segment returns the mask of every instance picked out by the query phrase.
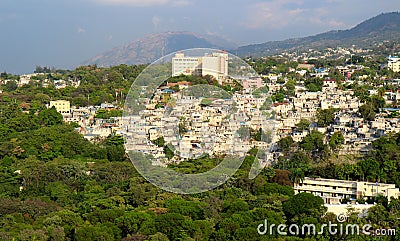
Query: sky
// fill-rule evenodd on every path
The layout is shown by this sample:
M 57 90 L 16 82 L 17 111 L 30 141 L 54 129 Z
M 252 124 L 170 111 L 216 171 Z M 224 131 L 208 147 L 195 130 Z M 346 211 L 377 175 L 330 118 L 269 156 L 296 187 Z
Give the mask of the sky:
M 0 71 L 17 74 L 32 73 L 36 65 L 67 69 L 71 69 L 90 58 L 118 46 L 126 44 L 151 34 L 169 31 L 188 31 L 204 34 L 214 34 L 223 37 L 240 45 L 307 36 L 332 30 L 347 29 L 381 13 L 400 11 L 400 0 L 269 0 L 265 1 L 257 0 L 33 0 L 0 0 Z

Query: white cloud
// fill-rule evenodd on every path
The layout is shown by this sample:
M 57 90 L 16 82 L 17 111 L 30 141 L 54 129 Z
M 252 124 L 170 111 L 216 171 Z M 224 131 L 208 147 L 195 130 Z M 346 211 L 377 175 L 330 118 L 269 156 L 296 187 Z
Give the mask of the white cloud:
M 333 3 L 337 3 L 335 4 L 346 2 L 346 0 L 326 0 L 325 2 L 329 4 Z
M 328 26 L 336 28 L 344 28 L 348 27 L 347 24 L 346 24 L 343 22 L 332 19 L 327 22 Z
M 249 7 L 247 17 L 242 25 L 250 29 L 259 29 L 276 30 L 282 28 L 289 27 L 289 25 L 298 26 L 305 26 L 310 24 L 332 28 L 342 28 L 347 26 L 344 23 L 337 20 L 335 18 L 331 11 L 329 11 L 329 6 L 319 7 L 314 7 L 314 5 L 309 3 L 306 5 L 302 0 L 273 0 L 266 2 L 259 2 L 254 4 Z M 333 3 L 341 0 L 326 0 L 327 4 L 329 2 Z
M 153 24 L 155 28 L 158 28 L 159 24 L 163 21 L 162 20 L 161 18 L 157 16 L 153 16 L 152 21 Z
M 338 29 L 340 28 L 344 28 L 348 27 L 346 24 L 333 18 L 329 16 L 330 11 L 328 9 L 324 8 L 318 8 L 313 10 L 314 12 L 313 16 L 308 17 L 308 21 L 313 24 L 326 27 Z
M 120 5 L 127 6 L 142 7 L 161 6 L 170 5 L 176 7 L 181 7 L 186 6 L 191 4 L 192 3 L 188 0 L 91 0 L 102 4 L 113 5 Z
M 169 0 L 93 0 L 96 2 L 109 5 L 127 5 L 132 6 L 143 7 L 152 6 L 163 5 L 169 2 Z
M 308 10 L 299 8 L 303 3 L 299 0 L 274 0 L 266 2 L 260 2 L 250 6 L 248 17 L 246 21 L 243 25 L 251 29 L 267 28 L 268 29 L 276 29 L 287 26 L 291 21 L 299 15 L 303 13 Z M 286 8 L 287 5 L 292 5 L 296 8 L 290 9 Z
M 178 7 L 182 7 L 187 6 L 191 4 L 191 2 L 187 0 L 176 0 L 172 2 L 172 5 Z
M 80 27 L 77 28 L 77 33 L 82 34 L 80 33 L 85 33 L 86 31 L 84 28 Z
M 306 11 L 306 9 L 302 9 L 298 8 L 297 9 L 289 10 L 287 13 L 292 16 L 294 15 L 295 16 L 300 14 Z

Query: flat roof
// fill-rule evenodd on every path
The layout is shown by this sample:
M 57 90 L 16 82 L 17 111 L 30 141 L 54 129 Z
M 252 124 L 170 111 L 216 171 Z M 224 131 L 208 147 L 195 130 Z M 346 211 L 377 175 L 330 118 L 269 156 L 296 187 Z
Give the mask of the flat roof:
M 333 183 L 335 182 L 336 183 L 351 184 L 364 183 L 364 185 L 372 185 L 377 186 L 375 185 L 384 186 L 391 186 L 396 184 L 389 184 L 376 182 L 376 183 L 371 182 L 359 181 L 349 181 L 347 180 L 331 179 L 317 178 L 305 177 L 303 181 L 317 181 Z

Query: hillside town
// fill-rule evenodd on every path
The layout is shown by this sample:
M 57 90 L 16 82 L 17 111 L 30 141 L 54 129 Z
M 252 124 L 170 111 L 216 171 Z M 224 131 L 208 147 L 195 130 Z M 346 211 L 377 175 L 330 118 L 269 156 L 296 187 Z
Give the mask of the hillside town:
M 370 1 L 349 1 L 335 0 L 313 1 L 292 0 L 208 1 L 182 0 L 108 0 L 58 1 L 0 1 L 0 24 L 2 30 L 0 49 L 0 241 L 301 241 L 319 241 L 400 240 L 400 11 L 400 0 Z
M 66 101 L 52 101 L 48 107 L 55 106 L 67 122 L 78 122 L 81 126 L 78 131 L 91 141 L 99 140 L 113 133 L 125 134 L 127 151 L 136 151 L 152 155 L 156 161 L 155 165 L 164 165 L 186 161 L 206 155 L 211 157 L 225 155 L 245 155 L 253 146 L 266 153 L 258 158 L 261 166 L 273 166 L 282 154 L 278 144 L 281 139 L 289 137 L 299 143 L 313 131 L 325 134 L 325 142 L 337 133 L 342 133 L 343 140 L 337 154 L 363 156 L 370 152 L 374 141 L 387 134 L 400 132 L 399 116 L 396 114 L 399 110 L 396 105 L 400 97 L 399 89 L 378 93 L 385 83 L 398 86 L 399 79 L 384 79 L 384 83 L 368 90 L 369 95 L 381 95 L 384 100 L 384 106 L 393 108 L 382 108 L 373 119 L 367 119 L 360 114 L 360 107 L 366 104 L 364 100 L 356 96 L 354 89 L 343 87 L 354 85 L 371 76 L 359 75 L 352 77 L 356 73 L 363 73 L 367 67 L 350 63 L 346 65 L 329 68 L 316 68 L 314 64 L 301 63 L 295 68 L 290 68 L 288 73 L 262 75 L 239 80 L 243 88 L 237 91 L 228 99 L 207 97 L 218 91 L 214 89 L 199 96 L 194 96 L 186 90 L 197 87 L 186 81 L 171 82 L 160 87 L 152 97 L 142 100 L 146 108 L 135 115 L 111 118 L 107 120 L 94 118 L 96 111 L 114 109 L 113 105 L 104 103 L 99 107 L 71 108 Z M 327 208 L 338 215 L 348 210 L 348 204 L 340 204 L 345 200 L 351 201 L 354 208 L 364 213 L 371 205 L 354 203 L 362 196 L 366 197 L 380 194 L 397 199 L 400 190 L 392 185 L 388 191 L 382 186 L 379 191 L 354 195 L 340 180 L 318 180 L 310 179 L 322 188 L 306 187 L 306 181 L 296 183 L 295 192 L 307 192 L 323 197 Z M 186 57 L 183 53 L 179 53 L 172 59 L 172 77 L 198 75 L 202 76 L 211 75 L 221 84 L 229 84 L 228 54 L 223 53 L 215 53 L 202 57 Z M 287 95 L 280 101 L 272 101 L 270 97 L 287 88 L 288 77 L 291 73 L 297 76 L 322 79 L 321 90 L 311 91 L 306 88 L 304 81 L 297 82 L 291 96 Z M 318 113 L 322 110 L 334 110 L 333 120 L 325 125 L 319 125 L 317 121 Z M 389 68 L 394 72 L 398 72 L 399 58 L 390 55 L 384 68 Z M 341 80 L 330 78 L 333 69 L 342 76 Z M 260 130 L 262 138 L 257 139 L 250 135 L 255 130 Z M 247 138 L 240 135 L 246 127 L 248 132 Z M 309 124 L 305 127 L 299 128 L 301 122 Z M 336 191 L 342 188 L 347 189 L 344 193 Z M 329 183 L 337 183 L 333 190 Z M 366 183 L 362 185 L 374 185 Z
M 62 115 L 65 123 L 78 123 L 76 131 L 92 142 L 98 142 L 112 135 L 124 135 L 126 139 L 125 149 L 152 155 L 156 161 L 155 165 L 165 165 L 187 161 L 204 156 L 215 157 L 226 155 L 244 156 L 252 147 L 262 151 L 258 158 L 262 167 L 275 165 L 284 154 L 278 143 L 281 139 L 290 138 L 299 144 L 314 131 L 324 134 L 326 143 L 334 135 L 341 132 L 343 139 L 337 151 L 338 155 L 366 156 L 372 149 L 372 142 L 388 134 L 400 132 L 399 111 L 398 104 L 400 99 L 399 80 L 369 74 L 369 68 L 361 64 L 352 63 L 326 68 L 305 61 L 287 69 L 287 72 L 263 74 L 238 79 L 241 88 L 233 92 L 228 97 L 217 87 L 207 90 L 198 88 L 189 81 L 171 81 L 159 86 L 151 98 L 139 98 L 145 108 L 133 115 L 122 115 L 123 110 L 118 103 L 103 103 L 98 106 L 89 105 L 89 95 L 87 106 L 72 106 L 69 100 L 50 100 L 48 108 L 54 107 Z M 185 76 L 209 76 L 217 85 L 226 86 L 233 83 L 229 67 L 230 60 L 227 52 L 216 52 L 200 57 L 186 56 L 182 53 L 176 54 L 172 59 L 171 80 Z M 327 207 L 333 212 L 340 214 L 348 208 L 346 204 L 339 204 L 345 200 L 352 201 L 354 207 L 363 210 L 371 206 L 355 205 L 354 201 L 360 198 L 359 194 L 355 195 L 348 190 L 345 195 L 332 189 L 329 183 L 334 183 L 339 188 L 346 188 L 341 181 L 318 179 L 307 179 L 303 182 L 296 182 L 295 192 L 308 192 L 324 198 Z M 21 76 L 16 83 L 19 87 L 37 82 L 45 86 L 54 85 L 57 90 L 69 87 L 75 88 L 80 85 L 80 80 L 52 80 L 35 73 Z M 364 90 L 364 94 L 370 96 L 378 96 L 382 99 L 381 108 L 371 116 L 363 116 L 361 109 L 367 104 L 364 98 L 358 93 L 367 79 L 374 80 L 377 84 Z M 395 73 L 399 72 L 400 58 L 396 56 L 387 56 L 387 63 L 380 67 L 389 69 Z M 390 186 L 388 191 L 382 186 L 379 193 L 397 198 L 399 194 L 398 188 Z M 319 123 L 318 116 L 322 111 L 331 112 L 331 120 L 323 124 Z M 307 79 L 321 79 L 320 89 L 311 88 Z M 321 188 L 307 187 L 307 182 L 319 184 Z M 116 99 L 124 95 L 116 89 Z M 143 94 L 148 86 L 141 86 Z M 15 80 L 2 80 L 4 84 Z M 114 111 L 116 115 L 104 115 Z M 389 85 L 393 87 L 382 90 Z
M 190 82 L 184 81 L 169 83 L 165 86 L 158 88 L 152 99 L 148 98 L 143 100 L 146 108 L 135 115 L 123 117 L 129 119 L 124 131 L 127 139 L 127 150 L 133 150 L 151 154 L 160 159 L 165 159 L 160 163 L 179 162 L 204 155 L 215 156 L 230 154 L 244 156 L 251 147 L 256 146 L 260 148 L 271 149 L 270 143 L 262 143 L 262 139 L 254 140 L 245 137 L 245 132 L 241 137 L 236 133 L 245 127 L 255 130 L 263 129 L 272 131 L 267 119 L 262 117 L 265 113 L 260 109 L 266 100 L 267 93 L 264 93 L 264 98 L 254 98 L 250 91 L 263 86 L 260 77 L 243 80 L 243 90 L 225 98 L 211 98 L 219 94 L 224 95 L 222 90 L 217 88 L 206 90 L 192 86 Z M 224 52 L 219 53 L 215 52 L 202 57 L 185 56 L 181 53 L 176 54 L 172 61 L 172 77 L 187 75 L 211 76 L 221 84 L 228 84 L 230 81 L 228 77 L 228 54 Z M 166 159 L 167 154 L 164 145 L 156 145 L 160 142 L 166 143 L 174 149 L 179 155 Z M 176 92 L 170 88 L 175 87 Z M 264 165 L 268 161 L 264 159 Z M 191 93 L 196 93 L 194 97 Z
M 271 142 L 276 143 L 282 138 L 290 136 L 295 142 L 299 142 L 313 130 L 320 132 L 329 136 L 339 131 L 343 133 L 344 142 L 340 150 L 341 154 L 367 154 L 373 141 L 386 134 L 400 132 L 400 126 L 397 114 L 399 108 L 385 108 L 371 120 L 365 120 L 359 113 L 359 109 L 365 102 L 355 95 L 355 90 L 342 87 L 356 83 L 362 85 L 362 80 L 371 76 L 359 75 L 352 79 L 352 73 L 360 72 L 369 68 L 362 65 L 351 64 L 329 68 L 315 68 L 315 64 L 299 63 L 296 68 L 289 68 L 289 73 L 270 74 L 241 80 L 242 90 L 235 92 L 230 100 L 216 99 L 212 100 L 206 105 L 201 105 L 202 98 L 194 98 L 179 91 L 175 91 L 170 88 L 178 85 L 178 90 L 184 90 L 190 87 L 191 82 L 183 82 L 171 83 L 159 89 L 153 99 L 146 100 L 146 109 L 141 114 L 146 115 L 146 119 L 135 119 L 135 127 L 137 132 L 148 137 L 151 142 L 163 135 L 165 142 L 170 143 L 175 147 L 179 142 L 181 146 L 179 151 L 185 159 L 192 157 L 190 153 L 199 153 L 202 145 L 207 150 L 209 155 L 222 153 L 226 151 L 236 152 L 228 140 L 233 140 L 235 132 L 242 126 L 247 126 L 255 131 L 268 125 L 261 121 L 272 113 L 276 117 L 271 130 L 276 130 Z M 71 106 L 70 101 L 62 100 L 51 100 L 48 107 L 55 107 L 63 116 L 66 123 L 74 122 L 79 124 L 78 131 L 91 141 L 99 140 L 108 136 L 113 133 L 124 134 L 122 118 L 117 116 L 106 119 L 96 118 L 96 112 L 120 109 L 115 104 L 104 103 L 99 106 Z M 228 55 L 224 53 L 214 53 L 201 58 L 191 57 L 186 57 L 182 54 L 177 54 L 173 59 L 173 76 L 198 74 L 212 76 L 221 83 L 228 78 Z M 266 106 L 266 101 L 280 90 L 285 89 L 288 81 L 287 74 L 293 74 L 306 78 L 318 77 L 322 79 L 322 90 L 310 92 L 304 87 L 304 81 L 297 82 L 292 96 L 286 96 L 281 102 L 267 103 L 271 106 Z M 79 80 L 51 80 L 38 78 L 39 74 L 22 75 L 16 83 L 21 86 L 40 81 L 45 86 L 52 84 L 57 88 L 74 87 L 79 86 Z M 328 125 L 321 127 L 315 122 L 318 110 L 326 110 L 335 109 L 334 121 Z M 387 90 L 381 94 L 385 102 L 385 106 L 392 106 L 400 100 L 400 90 Z M 159 108 L 159 103 L 166 104 L 171 99 L 175 100 L 177 108 L 173 114 L 164 119 L 165 108 Z M 384 79 L 382 84 L 368 90 L 368 95 L 377 95 L 379 89 L 388 84 L 398 86 L 400 79 Z M 394 72 L 399 72 L 400 58 L 395 56 L 388 56 L 385 67 L 390 69 Z M 193 124 L 183 132 L 170 127 L 179 121 Z M 260 147 L 261 143 L 251 139 L 243 147 L 234 146 L 240 152 L 253 146 Z M 154 145 L 147 146 L 156 157 L 163 157 L 163 150 Z M 329 77 L 332 68 L 337 70 L 345 79 L 337 80 Z M 269 155 L 268 162 L 272 163 L 279 155 L 279 149 L 272 148 L 273 155 Z M 237 112 L 243 115 L 234 117 L 235 122 L 230 121 L 233 103 Z M 300 130 L 296 126 L 303 120 L 309 120 L 309 126 Z M 265 87 L 270 91 L 256 96 L 252 93 Z M 210 133 L 204 144 L 200 140 L 200 129 L 203 134 Z M 197 68 L 201 62 L 204 66 L 202 70 Z M 190 108 L 185 110 L 181 108 L 190 104 Z M 14 80 L 2 80 L 3 84 Z M 231 129 L 226 128 L 228 122 Z M 271 110 L 270 114 L 265 112 Z M 210 127 L 204 129 L 206 125 Z M 214 147 L 209 146 L 214 143 Z

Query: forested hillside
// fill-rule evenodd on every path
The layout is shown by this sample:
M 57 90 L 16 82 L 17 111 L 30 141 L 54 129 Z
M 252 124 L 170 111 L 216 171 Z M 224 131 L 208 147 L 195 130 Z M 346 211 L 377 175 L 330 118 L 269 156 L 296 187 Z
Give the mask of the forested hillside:
M 48 109 L 44 106 L 52 99 L 67 99 L 78 105 L 99 104 L 105 101 L 114 102 L 115 89 L 122 89 L 126 94 L 133 80 L 144 66 L 129 66 L 124 65 L 111 68 L 81 67 L 74 70 L 46 74 L 45 78 L 79 78 L 82 84 L 77 88 L 56 89 L 53 85 L 46 88 L 36 83 L 20 87 L 8 85 L 3 86 L 4 92 L 0 94 L 0 240 L 75 240 L 79 241 L 94 240 L 305 240 L 374 240 L 369 237 L 318 235 L 307 237 L 284 237 L 275 235 L 259 235 L 256 228 L 266 220 L 274 224 L 316 224 L 319 228 L 323 223 L 336 222 L 336 216 L 329 214 L 324 216 L 323 200 L 310 194 L 294 195 L 292 182 L 302 178 L 306 175 L 353 180 L 385 181 L 399 184 L 400 157 L 400 134 L 383 137 L 374 143 L 374 151 L 367 157 L 349 164 L 337 164 L 330 161 L 340 143 L 340 135 L 326 145 L 322 144 L 321 135 L 313 132 L 300 143 L 296 143 L 289 139 L 282 140 L 279 144 L 286 154 L 274 167 L 267 168 L 252 181 L 247 175 L 258 151 L 253 149 L 249 152 L 241 168 L 232 179 L 216 190 L 194 195 L 180 195 L 163 191 L 149 183 L 139 175 L 125 154 L 122 137 L 113 135 L 98 143 L 91 143 L 75 131 L 76 125 L 63 123 L 61 115 L 53 108 Z M 378 227 L 399 227 L 400 200 L 392 200 L 389 205 L 383 196 L 369 201 L 378 203 L 364 219 L 353 215 L 348 219 L 355 223 L 372 223 Z M 214 166 L 221 160 L 206 158 L 201 160 L 184 162 L 170 167 L 183 173 L 201 172 Z M 398 240 L 398 236 L 392 238 L 378 240 Z M 328 116 L 332 113 L 320 113 Z

